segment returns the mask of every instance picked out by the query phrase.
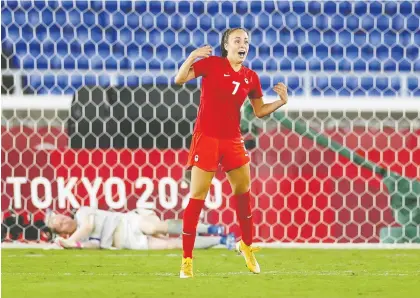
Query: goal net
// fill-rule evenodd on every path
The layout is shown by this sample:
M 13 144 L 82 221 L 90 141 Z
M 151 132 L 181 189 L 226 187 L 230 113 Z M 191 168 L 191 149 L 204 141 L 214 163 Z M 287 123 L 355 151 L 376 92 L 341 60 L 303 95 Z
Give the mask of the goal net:
M 2 241 L 46 241 L 44 219 L 47 208 L 69 215 L 82 205 L 125 212 L 137 208 L 153 208 L 162 219 L 181 218 L 189 197 L 189 173 L 184 170 L 200 97 L 200 80 L 178 87 L 172 81 L 177 69 L 192 50 L 209 43 L 217 56 L 220 52 L 220 39 L 224 28 L 243 27 L 249 30 L 251 42 L 247 65 L 259 74 L 266 101 L 276 100 L 271 87 L 279 81 L 287 84 L 290 99 L 287 107 L 264 119 L 254 119 L 248 104 L 243 107 L 242 132 L 251 157 L 253 212 L 256 242 L 268 243 L 343 244 L 420 243 L 420 193 L 415 193 L 414 200 L 395 206 L 391 204 L 390 195 L 380 176 L 285 126 L 278 120 L 285 115 L 294 124 L 301 123 L 374 163 L 413 180 L 420 178 L 420 95 L 419 22 L 420 4 L 414 1 L 380 1 L 372 2 L 350 1 L 193 1 L 120 1 L 2 1 L 2 110 L 1 187 Z M 225 225 L 229 232 L 240 233 L 230 198 L 231 190 L 224 174 L 217 173 L 206 202 L 202 220 Z

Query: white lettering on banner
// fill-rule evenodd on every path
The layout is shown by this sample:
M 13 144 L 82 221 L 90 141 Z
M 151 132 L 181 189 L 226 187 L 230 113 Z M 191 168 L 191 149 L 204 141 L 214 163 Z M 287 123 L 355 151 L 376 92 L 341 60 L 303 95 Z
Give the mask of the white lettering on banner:
M 80 186 L 78 179 L 81 181 L 89 197 L 90 206 L 94 207 L 98 207 L 98 192 L 102 184 L 106 203 L 110 208 L 117 209 L 125 207 L 127 203 L 126 188 L 125 182 L 122 178 L 116 177 L 110 177 L 103 183 L 103 178 L 99 177 L 95 178 L 92 182 L 86 177 L 79 178 L 73 177 L 68 178 L 60 177 L 56 177 L 57 187 L 58 207 L 62 209 L 67 207 L 66 204 L 71 208 L 80 208 L 79 198 L 74 197 L 75 192 Z M 25 177 L 6 177 L 6 184 L 13 184 L 13 199 L 10 203 L 12 208 L 17 209 L 22 209 L 22 186 L 30 181 L 31 197 L 32 203 L 36 208 L 43 209 L 51 207 L 52 201 L 52 184 L 50 180 L 44 177 L 35 177 L 30 180 Z M 159 204 L 166 209 L 172 209 L 178 205 L 178 187 L 185 188 L 178 184 L 176 180 L 170 177 L 164 177 L 158 180 L 158 196 Z M 145 186 L 136 203 L 136 207 L 141 208 L 156 209 L 156 201 L 153 197 L 154 185 L 152 178 L 142 177 L 135 180 L 135 188 L 140 189 Z M 205 203 L 206 207 L 210 209 L 218 209 L 222 204 L 222 183 L 216 178 L 212 179 L 213 191 L 207 195 Z M 45 197 L 40 199 L 38 189 L 41 184 L 44 187 Z M 114 201 L 112 187 L 116 186 L 117 191 L 114 196 L 118 196 L 118 200 Z M 188 203 L 189 195 L 182 202 L 182 208 L 185 208 Z
M 97 196 L 98 191 L 100 186 L 102 182 L 102 178 L 95 178 L 94 181 L 93 186 L 90 182 L 86 177 L 83 177 L 81 180 L 89 196 L 89 198 L 90 206 L 96 208 L 98 207 Z
M 52 202 L 52 195 L 51 184 L 49 180 L 43 177 L 37 177 L 31 181 L 31 196 L 32 202 L 35 207 L 39 209 L 44 209 L 49 208 Z M 43 185 L 44 189 L 44 196 L 43 200 L 40 200 L 38 193 L 38 187 L 39 185 Z
M 205 202 L 205 206 L 210 209 L 217 209 L 221 207 L 222 203 L 222 186 L 221 182 L 217 179 L 213 179 L 212 182 L 212 184 L 214 188 L 214 195 L 212 200 L 212 197 L 210 196 L 210 192 L 207 194 Z
M 144 184 L 146 187 L 145 191 L 141 194 L 137 202 L 136 207 L 138 208 L 151 209 L 155 209 L 156 207 L 156 203 L 154 202 L 147 202 L 147 201 L 152 194 L 153 192 L 154 186 L 152 180 L 149 178 L 143 177 L 136 179 L 135 186 L 137 188 L 141 188 Z
M 71 177 L 66 185 L 63 177 L 59 177 L 57 178 L 58 198 L 58 205 L 60 209 L 62 209 L 66 208 L 66 197 L 73 208 L 80 208 L 80 205 L 76 199 L 72 192 L 72 190 L 75 185 L 77 181 L 77 177 Z
M 14 192 L 13 200 L 13 208 L 18 209 L 22 208 L 21 186 L 21 185 L 27 182 L 27 178 L 23 177 L 7 177 L 6 179 L 6 183 L 11 184 L 13 184 L 13 194 Z M 9 206 L 9 208 L 12 208 L 12 206 Z M 11 203 L 12 205 L 12 202 L 10 202 Z
M 163 208 L 168 209 L 172 209 L 177 205 L 178 199 L 177 182 L 176 184 L 175 180 L 169 177 L 164 177 L 166 178 L 162 178 L 159 182 L 158 188 L 159 192 L 159 202 Z M 166 194 L 166 186 L 169 185 L 169 199 L 168 201 L 168 196 Z
M 105 200 L 109 207 L 113 208 L 114 209 L 119 209 L 125 206 L 126 204 L 126 191 L 124 182 L 120 178 L 116 177 L 112 177 L 108 179 L 107 179 L 104 185 L 105 199 Z M 117 186 L 118 201 L 114 202 L 112 195 L 112 186 L 115 185 Z
M 184 209 L 187 207 L 187 206 L 189 202 L 190 196 L 191 196 L 190 193 L 190 191 L 185 198 L 184 196 L 184 200 L 183 198 L 181 205 L 183 210 Z

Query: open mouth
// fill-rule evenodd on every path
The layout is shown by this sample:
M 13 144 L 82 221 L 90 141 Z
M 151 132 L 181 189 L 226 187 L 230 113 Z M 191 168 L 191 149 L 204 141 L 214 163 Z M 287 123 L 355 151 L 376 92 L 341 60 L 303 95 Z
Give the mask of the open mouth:
M 244 51 L 239 51 L 238 53 L 241 58 L 244 58 L 246 54 L 246 52 Z

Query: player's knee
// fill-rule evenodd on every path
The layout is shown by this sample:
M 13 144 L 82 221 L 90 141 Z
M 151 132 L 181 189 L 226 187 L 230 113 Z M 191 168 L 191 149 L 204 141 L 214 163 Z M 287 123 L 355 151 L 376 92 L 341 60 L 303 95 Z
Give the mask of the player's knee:
M 143 225 L 141 228 L 142 232 L 147 235 L 154 235 L 158 233 L 159 233 L 158 227 L 153 225 Z
M 234 195 L 240 195 L 245 193 L 249 191 L 250 189 L 250 183 L 244 182 L 243 183 L 237 184 L 230 186 L 232 187 L 232 191 Z
M 248 188 L 238 188 L 240 189 L 235 189 L 233 192 L 234 195 L 241 195 L 248 192 L 250 189 Z
M 206 186 L 207 187 L 191 188 L 191 197 L 195 199 L 200 199 L 204 200 L 206 197 L 209 190 L 209 185 L 208 187 Z
M 206 198 L 207 194 L 207 192 L 203 193 L 205 192 L 191 192 L 191 198 L 204 200 Z

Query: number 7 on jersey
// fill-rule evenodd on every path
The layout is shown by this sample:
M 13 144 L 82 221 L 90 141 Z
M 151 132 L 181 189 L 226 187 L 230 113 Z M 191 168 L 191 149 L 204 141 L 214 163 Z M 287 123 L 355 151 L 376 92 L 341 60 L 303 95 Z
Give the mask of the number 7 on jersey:
M 232 82 L 235 86 L 235 87 L 232 93 L 233 95 L 237 93 L 235 92 L 237 92 L 240 85 L 240 83 L 235 81 L 232 81 Z

